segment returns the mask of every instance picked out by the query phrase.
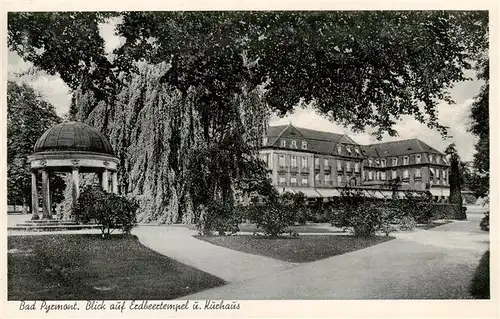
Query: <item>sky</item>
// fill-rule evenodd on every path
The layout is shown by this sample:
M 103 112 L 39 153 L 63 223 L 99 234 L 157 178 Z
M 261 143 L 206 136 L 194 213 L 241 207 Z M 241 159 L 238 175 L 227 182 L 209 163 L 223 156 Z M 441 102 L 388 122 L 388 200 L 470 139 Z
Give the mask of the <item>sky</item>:
M 402 139 L 417 138 L 442 152 L 451 143 L 455 143 L 459 154 L 462 160 L 469 161 L 473 159 L 474 145 L 477 141 L 476 137 L 467 131 L 470 121 L 470 111 L 474 96 L 478 95 L 482 82 L 475 80 L 463 82 L 457 83 L 451 92 L 452 97 L 457 104 L 451 105 L 443 101 L 438 105 L 438 117 L 441 124 L 449 127 L 447 139 L 443 139 L 439 132 L 428 128 L 410 116 L 406 116 L 394 126 L 400 136 L 396 137 L 383 136 L 382 142 Z M 67 113 L 71 99 L 70 91 L 67 85 L 56 75 L 52 76 L 40 71 L 30 74 L 23 74 L 31 69 L 31 65 L 23 60 L 14 52 L 8 52 L 8 79 L 26 83 L 42 94 L 55 108 L 57 113 L 61 116 Z M 280 125 L 290 123 L 295 126 L 324 131 L 346 134 L 359 144 L 366 144 L 379 142 L 368 133 L 357 134 L 344 127 L 330 121 L 319 115 L 311 108 L 299 108 L 292 115 L 282 118 L 272 117 L 270 125 Z M 105 42 L 105 50 L 110 56 L 113 49 L 119 47 L 124 40 L 114 34 L 114 25 L 119 21 L 116 19 L 110 23 L 100 24 L 100 32 Z M 474 74 L 469 72 L 468 76 L 474 78 Z

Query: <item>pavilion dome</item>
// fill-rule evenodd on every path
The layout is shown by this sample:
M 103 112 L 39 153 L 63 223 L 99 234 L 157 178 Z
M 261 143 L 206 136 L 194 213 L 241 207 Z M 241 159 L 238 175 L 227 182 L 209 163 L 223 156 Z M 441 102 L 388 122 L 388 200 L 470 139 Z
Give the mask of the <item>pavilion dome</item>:
M 34 147 L 34 152 L 72 151 L 80 151 L 105 154 L 114 156 L 113 148 L 107 138 L 100 132 L 96 129 L 84 123 L 71 121 L 58 124 L 50 128 L 39 138 Z

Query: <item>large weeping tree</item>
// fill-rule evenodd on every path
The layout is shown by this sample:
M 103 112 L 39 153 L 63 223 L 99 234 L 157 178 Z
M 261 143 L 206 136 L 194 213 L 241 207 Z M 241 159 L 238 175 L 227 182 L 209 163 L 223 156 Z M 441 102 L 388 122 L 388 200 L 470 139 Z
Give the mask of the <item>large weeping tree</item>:
M 465 71 L 474 67 L 477 54 L 476 38 L 487 33 L 487 12 L 421 11 L 344 11 L 340 12 L 131 12 L 113 13 L 9 13 L 8 45 L 37 68 L 57 74 L 75 91 L 72 115 L 91 123 L 110 136 L 122 163 L 122 188 L 142 198 L 147 218 L 169 222 L 185 218 L 186 207 L 211 207 L 221 215 L 227 214 L 226 204 L 232 202 L 240 181 L 253 178 L 248 172 L 261 172 L 250 159 L 254 156 L 270 112 L 286 115 L 299 103 L 312 103 L 319 113 L 356 131 L 371 127 L 378 138 L 385 132 L 395 136 L 394 123 L 404 115 L 412 115 L 418 120 L 445 133 L 446 128 L 438 124 L 436 106 L 442 100 L 452 103 L 449 92 L 455 82 L 466 80 Z M 123 38 L 123 44 L 114 50 L 112 58 L 106 55 L 98 26 L 112 16 L 116 25 L 116 34 Z

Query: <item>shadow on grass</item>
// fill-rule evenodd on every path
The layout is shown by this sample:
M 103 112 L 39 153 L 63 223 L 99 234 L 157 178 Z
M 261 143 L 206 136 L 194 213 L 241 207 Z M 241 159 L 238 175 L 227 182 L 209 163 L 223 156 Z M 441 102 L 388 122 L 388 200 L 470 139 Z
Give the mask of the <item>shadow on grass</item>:
M 475 273 L 472 283 L 470 291 L 472 296 L 477 299 L 490 299 L 490 282 L 489 269 L 490 271 L 489 263 L 490 255 L 488 249 L 482 257 L 478 266 Z
M 113 235 L 107 239 L 102 239 L 99 234 L 71 234 L 73 235 L 8 236 L 8 300 L 127 300 L 138 299 L 161 300 L 172 299 L 225 284 L 223 280 L 164 256 L 140 244 L 135 236 L 127 235 Z

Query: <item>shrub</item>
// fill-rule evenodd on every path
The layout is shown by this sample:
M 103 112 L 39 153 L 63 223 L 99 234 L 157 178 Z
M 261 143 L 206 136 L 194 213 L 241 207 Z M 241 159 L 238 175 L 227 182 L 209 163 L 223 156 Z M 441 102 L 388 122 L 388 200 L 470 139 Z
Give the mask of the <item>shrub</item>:
M 266 236 L 277 237 L 286 232 L 288 227 L 292 226 L 299 220 L 299 215 L 304 213 L 305 207 L 305 197 L 301 194 L 283 193 L 282 195 L 276 198 L 271 198 L 261 203 L 252 203 L 247 210 L 247 218 L 250 222 L 255 223 L 258 229 L 262 229 Z M 293 237 L 298 235 L 293 232 L 289 232 Z
M 480 226 L 481 230 L 485 231 L 489 231 L 489 212 L 487 212 L 483 215 L 485 215 L 482 219 L 480 223 Z
M 382 207 L 376 203 L 367 201 L 358 206 L 352 213 L 351 217 L 349 219 L 349 228 L 356 237 L 370 237 L 375 235 L 377 231 L 381 231 L 388 235 L 392 230 L 390 223 L 390 214 Z
M 74 208 L 74 213 L 76 221 L 81 223 L 98 222 L 103 237 L 109 236 L 114 229 L 120 229 L 124 233 L 130 233 L 131 229 L 136 225 L 136 212 L 138 208 L 138 204 L 122 196 L 105 192 L 99 186 L 91 185 L 84 188 Z
M 207 206 L 209 207 L 200 206 L 201 213 L 197 225 L 199 235 L 205 236 L 209 236 L 213 235 L 214 231 L 221 235 L 236 234 L 239 230 L 238 224 L 242 222 L 242 211 L 241 207 L 234 207 L 228 203 L 223 204 L 217 203 L 213 203 Z

